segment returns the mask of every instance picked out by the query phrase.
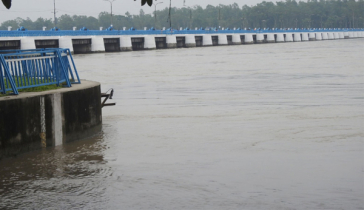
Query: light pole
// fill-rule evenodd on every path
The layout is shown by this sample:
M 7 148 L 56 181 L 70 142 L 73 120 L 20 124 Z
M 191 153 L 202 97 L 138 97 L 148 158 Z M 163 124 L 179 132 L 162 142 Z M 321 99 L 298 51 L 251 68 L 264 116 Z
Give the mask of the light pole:
M 56 15 L 56 7 L 55 0 L 54 1 L 54 13 L 53 11 L 54 15 L 54 26 L 55 28 L 57 24 Z
M 169 18 L 170 30 L 172 30 L 172 25 L 171 12 L 172 9 L 171 4 L 171 0 L 170 1 L 169 11 L 168 18 Z
M 189 26 L 187 27 L 191 28 L 192 26 L 192 10 L 189 6 L 188 8 L 189 12 Z M 186 3 L 185 5 L 185 0 L 184 0 L 184 4 L 183 7 L 187 7 Z
M 164 2 L 159 2 L 154 5 L 155 7 L 155 26 L 153 27 L 156 27 L 157 18 L 156 7 L 157 5 L 162 3 Z
M 117 0 L 103 0 L 106 1 L 110 2 L 111 10 L 111 27 L 113 24 L 113 19 L 112 6 L 113 2 Z

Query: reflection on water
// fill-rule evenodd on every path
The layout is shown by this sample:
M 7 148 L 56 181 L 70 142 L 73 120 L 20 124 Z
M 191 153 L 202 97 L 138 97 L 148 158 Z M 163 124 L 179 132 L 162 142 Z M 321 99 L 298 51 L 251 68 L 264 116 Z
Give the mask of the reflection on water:
M 57 204 L 57 206 L 67 209 L 80 207 L 101 201 L 100 195 L 104 190 L 99 180 L 111 174 L 110 168 L 106 166 L 103 154 L 106 146 L 102 144 L 103 133 L 90 139 L 84 140 L 60 147 L 26 154 L 19 157 L 1 162 L 0 175 L 0 197 L 1 195 L 0 209 L 37 209 L 48 208 Z
M 81 78 L 100 81 L 104 91 L 114 87 L 117 106 L 103 109 L 103 132 L 94 137 L 65 145 L 27 154 L 0 162 L 0 209 L 206 209 L 363 209 L 363 141 L 364 109 L 363 39 L 330 41 L 238 46 L 96 54 L 74 56 Z

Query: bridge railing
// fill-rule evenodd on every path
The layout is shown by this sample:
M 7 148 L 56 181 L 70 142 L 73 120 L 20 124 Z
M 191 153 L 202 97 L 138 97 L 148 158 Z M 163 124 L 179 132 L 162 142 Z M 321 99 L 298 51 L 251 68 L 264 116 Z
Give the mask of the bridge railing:
M 0 93 L 5 94 L 10 91 L 17 95 L 18 94 L 18 90 L 28 88 L 50 85 L 56 84 L 58 86 L 63 85 L 67 87 L 71 87 L 71 84 L 80 83 L 79 76 L 69 49 L 38 49 L 34 50 L 8 50 L 0 51 Z
M 101 31 L 100 30 L 74 31 L 70 30 L 50 31 L 38 31 L 34 30 L 22 31 L 0 31 L 0 37 L 23 37 L 46 36 L 111 36 L 134 35 L 167 35 L 176 34 L 174 35 L 183 34 L 230 34 L 253 33 L 286 33 L 293 32 L 291 33 L 318 32 L 335 32 L 358 31 L 363 31 L 364 29 L 362 28 L 353 29 L 343 28 L 311 29 L 294 29 L 285 29 L 265 30 L 261 29 L 253 30 L 255 29 L 247 30 L 242 29 L 230 30 L 220 30 L 222 29 L 216 30 L 211 29 L 207 30 L 175 30 L 177 29 L 169 30 L 115 30 L 109 31 L 105 30 Z

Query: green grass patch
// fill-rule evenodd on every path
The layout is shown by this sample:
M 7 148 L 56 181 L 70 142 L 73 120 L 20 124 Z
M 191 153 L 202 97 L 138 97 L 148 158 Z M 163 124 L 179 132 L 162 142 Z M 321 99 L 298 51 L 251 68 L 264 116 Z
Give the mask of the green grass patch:
M 55 84 L 42 86 L 34 87 L 30 88 L 18 89 L 18 92 L 40 92 L 45 91 L 58 89 L 62 88 L 62 86 L 66 84 L 65 82 L 63 83 L 61 83 L 59 87 Z M 15 76 L 14 81 L 17 87 L 19 87 L 18 83 L 21 87 L 21 84 L 26 85 L 24 84 L 31 85 L 35 85 L 39 83 L 44 83 L 48 81 L 42 80 L 43 79 L 33 78 L 25 79 L 21 77 L 18 78 L 16 77 Z M 8 91 L 7 94 L 1 94 L 0 92 L 0 97 L 8 96 L 13 94 L 12 91 Z M 5 78 L 4 81 L 5 85 L 7 84 L 7 80 Z M 19 83 L 18 82 L 19 80 Z

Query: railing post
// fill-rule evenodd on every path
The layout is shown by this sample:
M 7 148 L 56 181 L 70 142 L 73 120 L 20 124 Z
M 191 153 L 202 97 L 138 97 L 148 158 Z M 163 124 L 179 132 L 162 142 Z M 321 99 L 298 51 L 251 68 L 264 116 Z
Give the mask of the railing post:
M 3 55 L 1 55 L 0 58 L 5 74 L 5 76 L 8 80 L 9 81 L 14 94 L 18 95 L 19 94 L 15 83 L 9 71 L 8 65 L 6 63 Z M 5 88 L 4 89 L 3 91 L 5 95 L 6 91 L 5 85 L 1 88 Z M 4 77 L 3 76 L 1 77 L 3 84 L 4 82 Z
M 0 67 L 0 83 L 1 93 L 6 94 L 6 91 L 4 81 L 3 68 L 1 64 L 2 64 L 1 62 Z
M 57 75 L 59 73 L 63 73 L 64 76 L 67 84 L 67 87 L 71 87 L 71 84 L 68 77 L 68 71 L 63 60 L 62 59 L 61 51 L 60 50 L 56 50 L 55 53 L 58 58 L 59 59 L 57 59 L 59 63 L 61 68 L 60 71 L 58 68 L 57 73 L 58 71 Z

